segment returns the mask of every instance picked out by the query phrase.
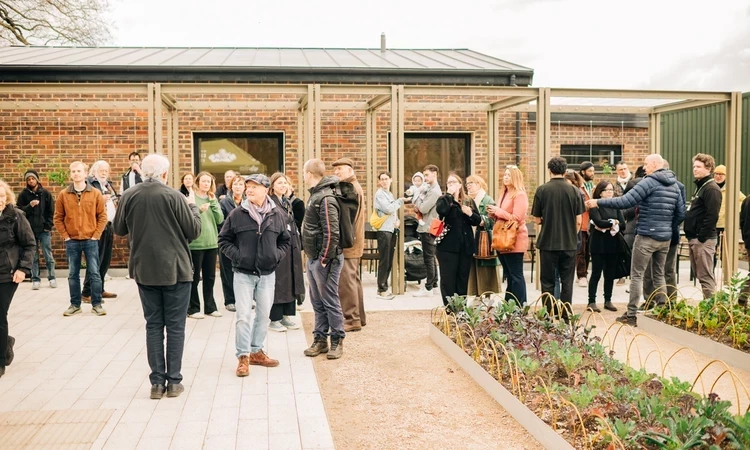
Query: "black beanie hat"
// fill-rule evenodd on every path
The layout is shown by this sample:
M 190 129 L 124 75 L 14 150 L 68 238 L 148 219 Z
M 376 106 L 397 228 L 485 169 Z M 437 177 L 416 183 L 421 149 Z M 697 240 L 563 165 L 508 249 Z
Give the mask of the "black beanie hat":
M 580 171 L 584 171 L 588 169 L 589 168 L 594 167 L 594 165 L 592 162 L 588 161 L 584 161 L 584 162 L 580 164 Z
M 31 169 L 27 170 L 24 176 L 24 180 L 26 180 L 30 177 L 34 177 L 38 183 L 39 182 L 40 182 L 39 176 L 37 172 L 35 170 Z

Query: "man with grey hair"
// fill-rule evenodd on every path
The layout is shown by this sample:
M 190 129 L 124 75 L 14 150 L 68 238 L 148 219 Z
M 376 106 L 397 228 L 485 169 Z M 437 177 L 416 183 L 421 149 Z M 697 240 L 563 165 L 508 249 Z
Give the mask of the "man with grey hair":
M 105 279 L 111 261 L 114 238 L 112 230 L 112 222 L 115 216 L 117 195 L 114 187 L 109 180 L 110 170 L 110 166 L 105 160 L 101 160 L 94 163 L 91 168 L 87 181 L 89 185 L 101 192 L 105 203 L 105 207 L 107 218 L 107 224 L 98 243 L 99 267 L 99 271 L 102 282 L 102 299 L 116 298 L 118 294 L 107 292 L 105 288 Z M 87 303 L 91 303 L 91 280 L 87 271 L 84 281 L 82 293 L 82 302 Z
M 169 161 L 162 155 L 152 154 L 144 157 L 141 168 L 144 181 L 130 188 L 123 193 L 113 224 L 115 234 L 128 237 L 130 250 L 129 275 L 137 284 L 146 323 L 146 340 L 148 360 L 150 368 L 151 398 L 178 397 L 183 390 L 181 368 L 185 337 L 185 327 L 193 277 L 192 262 L 188 242 L 197 238 L 201 232 L 201 218 L 192 191 L 187 199 L 178 191 L 166 185 L 169 169 Z M 166 356 L 164 344 L 164 330 L 166 329 Z
M 652 154 L 645 158 L 644 169 L 647 175 L 624 196 L 608 199 L 592 199 L 587 201 L 588 208 L 604 207 L 624 209 L 638 205 L 639 213 L 637 232 L 632 251 L 630 297 L 627 312 L 616 321 L 637 327 L 636 315 L 643 288 L 643 276 L 647 266 L 653 257 L 652 263 L 655 294 L 655 301 L 660 304 L 666 301 L 664 294 L 665 283 L 664 268 L 674 229 L 685 219 L 685 205 L 674 173 L 664 169 L 664 161 L 660 155 Z

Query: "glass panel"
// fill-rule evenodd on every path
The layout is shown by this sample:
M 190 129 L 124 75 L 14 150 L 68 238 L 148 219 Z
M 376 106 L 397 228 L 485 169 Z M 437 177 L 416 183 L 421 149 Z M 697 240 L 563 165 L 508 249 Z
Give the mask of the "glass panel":
M 449 171 L 455 172 L 464 179 L 470 166 L 469 155 L 470 135 L 452 135 L 442 136 L 434 135 L 422 136 L 406 135 L 404 139 L 405 151 L 404 181 L 407 189 L 411 186 L 411 179 L 414 173 L 421 172 L 426 165 L 433 164 L 439 167 L 439 184 L 444 187 Z
M 256 173 L 263 173 L 270 176 L 273 172 L 283 170 L 283 164 L 281 146 L 282 138 L 281 134 L 271 133 L 264 134 L 226 135 L 196 135 L 197 156 L 196 156 L 197 168 L 196 172 L 207 171 L 215 176 L 218 184 L 223 183 L 224 173 L 228 170 L 233 170 L 242 175 L 248 175 Z
M 622 159 L 622 145 L 561 145 L 560 154 L 566 159 L 569 168 L 577 170 L 581 163 L 585 161 L 591 161 L 595 166 L 595 171 L 601 171 L 605 162 L 614 168 L 616 163 Z

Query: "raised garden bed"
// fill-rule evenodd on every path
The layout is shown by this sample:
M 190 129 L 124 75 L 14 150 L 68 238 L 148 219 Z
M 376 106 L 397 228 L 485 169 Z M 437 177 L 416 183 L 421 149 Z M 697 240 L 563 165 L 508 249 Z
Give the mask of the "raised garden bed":
M 606 449 L 709 448 L 713 449 L 750 448 L 750 413 L 735 417 L 729 412 L 730 402 L 722 401 L 714 394 L 704 397 L 691 391 L 691 384 L 677 378 L 665 379 L 642 370 L 636 370 L 615 359 L 590 331 L 578 324 L 578 316 L 571 317 L 571 324 L 551 321 L 544 309 L 531 314 L 528 308 L 522 311 L 512 302 L 503 302 L 496 307 L 480 304 L 474 307 L 467 306 L 465 297 L 453 297 L 449 304 L 450 315 L 438 308 L 433 315 L 432 339 L 547 448 Z

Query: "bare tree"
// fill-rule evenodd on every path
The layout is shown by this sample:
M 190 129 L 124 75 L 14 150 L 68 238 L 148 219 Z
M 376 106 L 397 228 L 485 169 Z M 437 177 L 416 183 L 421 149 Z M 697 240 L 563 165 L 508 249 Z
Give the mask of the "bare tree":
M 105 14 L 110 8 L 110 0 L 0 0 L 0 44 L 11 44 L 38 45 L 69 44 L 91 46 L 105 43 L 110 39 L 109 24 L 105 18 Z

